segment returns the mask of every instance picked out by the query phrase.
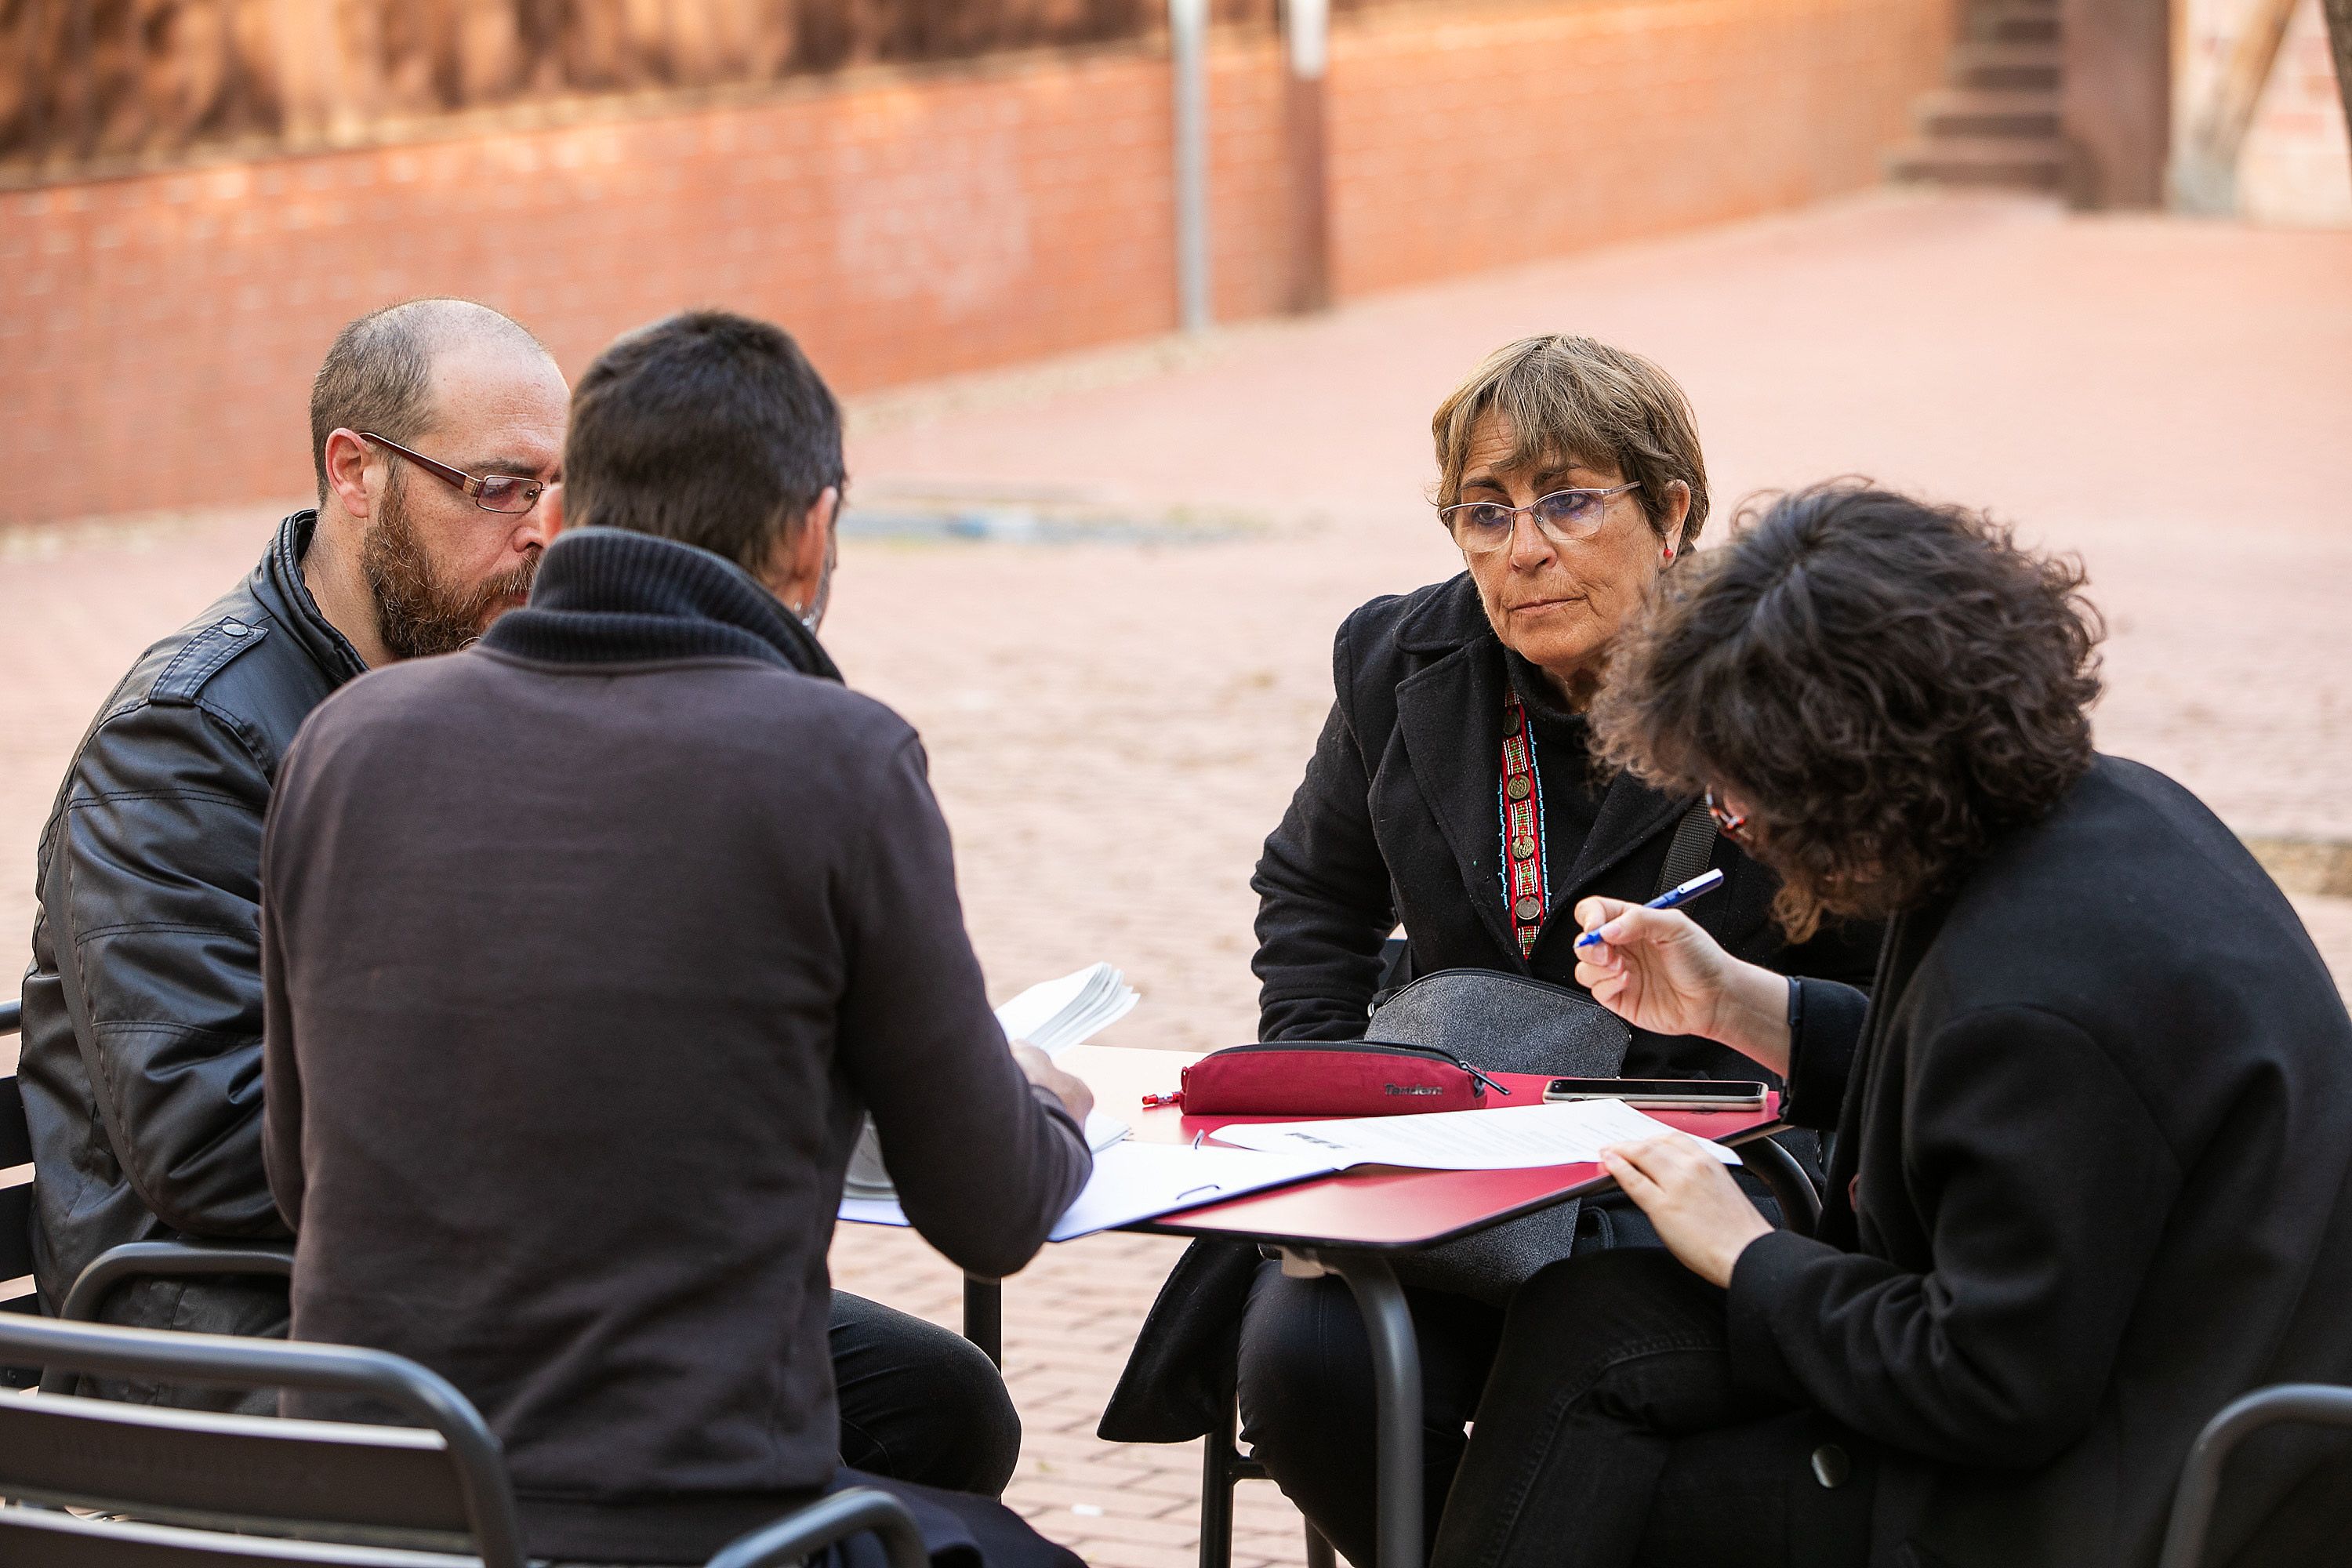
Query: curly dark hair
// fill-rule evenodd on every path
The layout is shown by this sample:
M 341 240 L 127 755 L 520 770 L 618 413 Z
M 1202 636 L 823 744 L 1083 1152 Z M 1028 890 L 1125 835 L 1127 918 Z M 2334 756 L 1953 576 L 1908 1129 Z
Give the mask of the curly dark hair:
M 1730 790 L 1750 812 L 1748 847 L 1784 881 L 1774 911 L 1793 940 L 1810 937 L 1826 915 L 1885 917 L 1949 889 L 2004 831 L 2047 813 L 2092 763 L 2088 707 L 2100 692 L 2095 649 L 2104 627 L 2085 598 L 2079 562 L 2031 553 L 1985 516 L 1843 480 L 1780 497 L 1743 516 L 1730 541 L 1667 579 L 1652 611 L 1622 637 L 1591 716 L 1598 752 L 1656 786 L 1682 793 Z

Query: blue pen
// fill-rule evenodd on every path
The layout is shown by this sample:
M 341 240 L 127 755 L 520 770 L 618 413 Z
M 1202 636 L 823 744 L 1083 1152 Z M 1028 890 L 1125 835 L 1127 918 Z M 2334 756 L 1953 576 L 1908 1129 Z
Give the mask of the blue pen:
M 1724 882 L 1724 872 L 1719 869 L 1709 869 L 1648 901 L 1644 907 L 1653 910 L 1671 910 L 1714 889 Z M 1573 945 L 1580 949 L 1597 944 L 1601 942 L 1599 928 L 1578 938 Z

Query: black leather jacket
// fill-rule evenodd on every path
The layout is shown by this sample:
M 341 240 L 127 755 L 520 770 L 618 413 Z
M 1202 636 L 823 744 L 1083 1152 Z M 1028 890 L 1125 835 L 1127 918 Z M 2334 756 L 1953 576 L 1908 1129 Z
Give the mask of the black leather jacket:
M 53 1311 L 82 1267 L 104 1249 L 131 1240 L 287 1237 L 265 1177 L 261 1151 L 262 1003 L 257 910 L 262 823 L 280 760 L 304 719 L 332 690 L 366 668 L 354 648 L 320 614 L 299 574 L 316 513 L 290 515 L 250 577 L 188 626 L 148 648 L 103 705 L 76 752 L 39 843 L 33 962 L 24 983 L 20 1082 L 35 1153 L 35 1274 L 44 1303 Z M 103 1311 L 109 1321 L 180 1330 L 254 1333 L 283 1329 L 286 1296 L 275 1282 L 152 1281 L 119 1290 Z

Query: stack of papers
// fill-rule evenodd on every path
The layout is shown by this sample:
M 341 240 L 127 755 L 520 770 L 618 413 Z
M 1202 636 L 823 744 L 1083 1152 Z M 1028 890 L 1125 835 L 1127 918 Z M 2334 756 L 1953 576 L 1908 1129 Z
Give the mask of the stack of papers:
M 996 1010 L 997 1020 L 1010 1041 L 1024 1040 L 1055 1058 L 1127 1016 L 1139 1002 L 1139 994 L 1125 983 L 1122 972 L 1108 963 L 1097 963 L 1083 970 L 1029 988 Z
M 994 1011 L 1008 1041 L 1023 1040 L 1055 1057 L 1127 1016 L 1140 998 L 1125 982 L 1122 972 L 1107 963 L 1032 986 Z M 844 1185 L 846 1198 L 895 1204 L 895 1192 L 883 1160 L 877 1130 L 869 1117 L 853 1155 Z M 1128 1124 L 1097 1110 L 1089 1115 L 1084 1130 L 1090 1149 L 1097 1154 L 1126 1139 L 1130 1130 Z

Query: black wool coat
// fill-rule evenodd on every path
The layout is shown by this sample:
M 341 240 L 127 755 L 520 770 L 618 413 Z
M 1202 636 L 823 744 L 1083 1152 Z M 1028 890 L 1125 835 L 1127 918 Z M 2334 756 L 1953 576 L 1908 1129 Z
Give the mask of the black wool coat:
M 2232 1397 L 2271 1382 L 2352 1382 L 2352 1018 L 2294 911 L 2231 833 L 2184 789 L 2144 766 L 2103 757 L 2048 818 L 2009 836 L 1953 894 L 1895 921 L 1869 1011 L 1807 984 L 1786 1110 L 1802 1124 L 1838 1129 L 1819 1238 L 1775 1231 L 1742 1253 L 1727 1297 L 1734 1364 L 1759 1387 L 1819 1409 L 1881 1444 L 1874 1568 L 2142 1568 L 2154 1563 L 2179 1467 L 2200 1426 Z M 2352 1489 L 2345 1435 L 2305 1429 L 2265 1434 L 2231 1462 L 2210 1563 L 2314 1563 L 2343 1560 Z
M 1381 978 L 1381 944 L 1402 922 L 1414 975 L 1453 968 L 1488 969 L 1574 987 L 1574 903 L 1594 894 L 1639 902 L 1656 894 L 1675 827 L 1696 802 L 1658 793 L 1625 773 L 1608 780 L 1591 832 L 1581 845 L 1550 847 L 1567 872 L 1555 879 L 1550 915 L 1531 953 L 1523 959 L 1504 903 L 1496 786 L 1507 679 L 1505 654 L 1467 573 L 1406 595 L 1378 598 L 1351 614 L 1337 634 L 1334 655 L 1335 701 L 1292 805 L 1268 840 L 1252 884 L 1261 900 L 1254 969 L 1261 980 L 1261 1038 L 1359 1038 Z M 1718 835 L 1710 862 L 1727 881 L 1685 910 L 1733 954 L 1782 972 L 1867 984 L 1882 932 L 1876 925 L 1834 926 L 1804 945 L 1790 946 L 1769 916 L 1778 879 Z M 1637 1033 L 1624 1069 L 1631 1076 L 1759 1078 L 1755 1063 L 1711 1041 Z M 1583 762 L 1547 756 L 1546 771 Z
M 1261 1039 L 1359 1039 L 1383 979 L 1382 943 L 1402 922 L 1409 939 L 1411 973 L 1480 968 L 1574 987 L 1574 902 L 1592 895 L 1642 901 L 1655 894 L 1675 827 L 1696 801 L 1663 795 L 1624 773 L 1609 778 L 1585 842 L 1549 847 L 1567 871 L 1554 880 L 1551 913 L 1531 953 L 1523 959 L 1503 901 L 1497 785 L 1507 671 L 1506 656 L 1466 573 L 1406 595 L 1376 598 L 1348 616 L 1334 640 L 1335 701 L 1290 807 L 1266 843 L 1252 884 L 1261 898 L 1255 970 L 1261 981 Z M 1247 1245 L 1200 1243 L 1189 1249 L 1162 1289 L 1099 1428 L 1109 1440 L 1183 1441 L 1211 1429 L 1230 1396 L 1239 1319 L 1257 1256 Z M 1725 871 L 1726 884 L 1685 910 L 1732 953 L 1779 971 L 1867 986 L 1882 928 L 1860 922 L 1829 928 L 1804 945 L 1789 945 L 1769 914 L 1778 879 L 1718 834 L 1709 864 Z M 1636 1032 L 1622 1070 L 1629 1076 L 1771 1078 L 1748 1058 L 1708 1040 Z M 1545 770 L 1581 763 L 1546 755 Z

